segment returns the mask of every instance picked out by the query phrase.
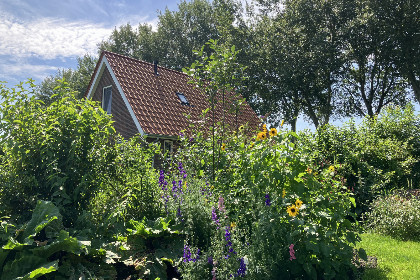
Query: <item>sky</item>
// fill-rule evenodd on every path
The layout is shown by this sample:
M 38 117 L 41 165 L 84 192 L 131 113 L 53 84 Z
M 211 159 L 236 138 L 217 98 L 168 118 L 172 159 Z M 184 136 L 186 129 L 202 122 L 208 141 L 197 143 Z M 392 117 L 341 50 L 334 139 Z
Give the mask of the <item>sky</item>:
M 164 11 L 166 7 L 171 10 L 177 10 L 178 0 L 161 1 L 157 0 L 131 0 L 121 1 L 111 0 L 107 1 L 95 0 L 0 0 L 0 81 L 6 81 L 9 87 L 31 78 L 38 84 L 46 77 L 54 74 L 61 68 L 77 68 L 77 58 L 86 54 L 97 55 L 97 45 L 103 40 L 108 38 L 114 28 L 127 23 L 136 26 L 140 23 L 148 23 L 156 28 L 158 11 Z
M 34 79 L 37 85 L 46 77 L 57 73 L 58 69 L 77 67 L 77 58 L 86 54 L 97 55 L 97 47 L 99 43 L 109 37 L 113 29 L 127 23 L 136 26 L 141 23 L 147 23 L 157 28 L 159 10 L 163 11 L 167 8 L 171 10 L 176 10 L 180 0 L 162 1 L 158 0 L 21 0 L 0 0 L 0 81 L 7 82 L 7 86 L 11 87 L 29 78 Z M 308 128 L 313 130 L 315 128 L 301 117 L 298 121 L 298 130 Z M 333 122 L 340 125 L 343 121 Z

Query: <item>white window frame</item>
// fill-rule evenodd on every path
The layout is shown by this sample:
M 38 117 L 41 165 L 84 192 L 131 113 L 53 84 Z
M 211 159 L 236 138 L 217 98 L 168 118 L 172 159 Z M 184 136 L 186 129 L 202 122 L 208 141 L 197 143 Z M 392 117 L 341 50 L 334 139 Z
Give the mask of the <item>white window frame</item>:
M 103 88 L 102 99 L 102 109 L 105 111 L 109 114 L 111 114 L 112 106 L 112 85 L 108 86 L 107 86 Z M 111 88 L 111 91 L 109 103 L 109 110 L 108 112 L 108 108 L 104 108 L 105 94 L 105 90 L 109 88 Z

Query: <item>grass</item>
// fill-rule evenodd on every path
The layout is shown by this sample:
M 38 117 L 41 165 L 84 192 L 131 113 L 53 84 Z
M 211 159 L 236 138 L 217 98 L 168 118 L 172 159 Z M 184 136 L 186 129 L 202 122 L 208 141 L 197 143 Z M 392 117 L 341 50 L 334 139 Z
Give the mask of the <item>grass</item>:
M 377 268 L 367 268 L 364 274 L 362 280 L 397 279 L 405 279 L 409 280 L 420 279 L 420 242 L 406 241 L 402 241 L 394 239 L 388 236 L 372 233 L 365 233 L 361 235 L 362 240 L 357 246 L 365 249 L 368 255 L 377 257 L 378 264 Z

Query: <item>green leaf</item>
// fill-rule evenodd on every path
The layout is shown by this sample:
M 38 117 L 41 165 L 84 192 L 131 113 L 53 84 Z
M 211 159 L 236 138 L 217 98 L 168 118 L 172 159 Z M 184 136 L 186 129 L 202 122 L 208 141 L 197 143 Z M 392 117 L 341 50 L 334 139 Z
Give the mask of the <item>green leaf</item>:
M 61 225 L 61 215 L 58 209 L 52 202 L 48 201 L 38 201 L 37 205 L 32 215 L 31 219 L 26 226 L 23 235 L 25 238 L 24 242 L 27 244 L 31 244 L 33 242 L 33 238 L 43 229 L 54 221 L 56 221 L 54 225 L 50 225 L 54 228 L 58 230 Z
M 42 276 L 51 272 L 57 271 L 58 267 L 58 260 L 57 260 L 44 265 L 43 265 L 40 267 L 29 273 L 29 278 L 27 278 L 28 274 L 22 279 L 36 279 L 41 276 Z
M 354 197 L 349 197 L 349 199 L 355 208 L 356 208 L 356 202 Z

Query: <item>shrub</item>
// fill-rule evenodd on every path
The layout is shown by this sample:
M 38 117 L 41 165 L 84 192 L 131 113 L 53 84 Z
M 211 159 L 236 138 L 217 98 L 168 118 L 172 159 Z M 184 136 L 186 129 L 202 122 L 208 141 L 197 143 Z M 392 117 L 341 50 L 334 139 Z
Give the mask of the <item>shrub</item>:
M 371 205 L 371 211 L 366 214 L 367 218 L 365 223 L 365 227 L 379 233 L 406 240 L 411 240 L 420 241 L 420 201 L 418 197 L 404 196 L 397 194 L 386 196 L 376 199 Z
M 341 166 L 341 173 L 344 177 L 346 184 L 355 194 L 357 205 L 356 213 L 359 214 L 368 210 L 370 202 L 377 196 L 401 188 L 406 189 L 415 188 L 420 185 L 420 145 L 418 140 L 420 136 L 420 118 L 414 114 L 413 106 L 408 106 L 404 109 L 397 107 L 388 107 L 376 118 L 371 119 L 365 118 L 361 124 L 357 126 L 351 121 L 342 127 L 328 126 L 320 127 L 313 136 L 302 134 L 303 145 L 308 146 L 317 157 L 317 161 L 321 163 L 331 162 Z
M 148 143 L 142 138 L 137 136 L 127 140 L 122 140 L 115 144 L 114 148 L 118 153 L 114 160 L 113 167 L 108 169 L 106 173 L 102 174 L 100 189 L 91 200 L 88 210 L 91 217 L 84 220 L 90 222 L 94 221 L 97 226 L 101 225 L 99 231 L 106 232 L 110 235 L 120 233 L 125 230 L 126 224 L 131 220 L 142 220 L 145 216 L 149 219 L 153 220 L 159 217 L 163 214 L 159 191 L 158 179 L 158 175 L 152 166 L 154 155 L 159 152 L 159 146 L 152 143 Z
M 59 98 L 47 107 L 33 96 L 34 86 L 30 81 L 26 88 L 22 84 L 15 88 L 9 89 L 1 85 L 2 111 L 0 118 L 0 142 L 3 152 L 0 158 L 0 196 L 1 212 L 19 217 L 23 222 L 29 218 L 30 210 L 34 208 L 37 200 L 51 200 L 57 205 L 64 216 L 64 223 L 68 226 L 73 224 L 75 220 L 89 204 L 90 200 L 100 187 L 103 174 L 107 174 L 112 170 L 116 152 L 113 146 L 115 133 L 111 119 L 102 109 L 98 109 L 95 102 L 76 99 L 63 81 L 56 91 Z

